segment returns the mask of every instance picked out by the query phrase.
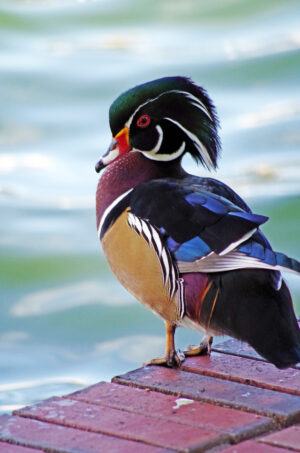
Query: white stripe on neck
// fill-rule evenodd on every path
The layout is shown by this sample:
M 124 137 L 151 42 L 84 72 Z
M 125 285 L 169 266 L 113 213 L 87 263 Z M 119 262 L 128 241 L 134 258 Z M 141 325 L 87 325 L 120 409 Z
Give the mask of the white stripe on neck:
M 163 118 L 173 123 L 179 127 L 189 138 L 197 149 L 199 153 L 203 159 L 208 169 L 210 169 L 214 167 L 214 166 L 211 159 L 209 154 L 206 148 L 203 144 L 198 138 L 197 136 L 188 130 L 178 122 L 168 117 Z
M 112 210 L 122 199 L 126 197 L 126 195 L 130 193 L 133 189 L 134 188 L 132 188 L 127 191 L 119 196 L 107 207 L 102 215 L 98 230 L 98 237 L 100 240 L 101 231 L 104 223 L 107 217 Z

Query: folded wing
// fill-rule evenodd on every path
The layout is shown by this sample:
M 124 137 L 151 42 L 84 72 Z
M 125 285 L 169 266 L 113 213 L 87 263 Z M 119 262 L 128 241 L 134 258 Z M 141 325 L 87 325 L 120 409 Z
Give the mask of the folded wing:
M 276 271 L 285 270 L 300 273 L 300 262 L 280 253 L 274 252 L 264 235 L 260 232 L 259 227 L 269 219 L 266 217 L 245 211 L 226 198 L 203 190 L 198 186 L 193 186 L 170 179 L 156 180 L 144 184 L 133 190 L 130 202 L 132 212 L 135 216 L 146 219 L 158 229 L 167 247 L 176 261 L 180 272 L 221 272 L 245 268 L 262 268 Z M 280 281 L 280 274 L 276 280 Z

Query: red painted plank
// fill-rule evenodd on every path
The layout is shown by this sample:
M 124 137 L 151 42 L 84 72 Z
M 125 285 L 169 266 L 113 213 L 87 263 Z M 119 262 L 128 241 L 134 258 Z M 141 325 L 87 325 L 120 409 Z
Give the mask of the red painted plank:
M 295 451 L 300 451 L 300 425 L 296 426 L 293 426 L 278 432 L 275 432 L 260 439 L 259 441 L 273 446 L 277 446 L 289 449 Z
M 226 354 L 237 355 L 241 357 L 250 358 L 260 361 L 265 361 L 253 348 L 246 343 L 234 339 L 230 339 L 226 341 L 213 346 L 212 350 L 216 352 L 221 352 Z M 300 364 L 298 364 L 292 368 L 300 369 Z M 300 327 L 300 321 L 299 323 L 299 329 Z
M 27 417 L 33 417 L 36 419 L 90 431 L 102 433 L 147 443 L 166 448 L 177 450 L 183 450 L 196 447 L 202 449 L 222 443 L 230 437 L 214 431 L 204 428 L 192 426 L 150 416 L 146 416 L 108 407 L 88 404 L 80 401 L 63 398 L 54 398 L 40 404 L 19 410 L 17 413 Z
M 103 405 L 145 415 L 151 414 L 152 416 L 182 423 L 189 425 L 208 429 L 230 434 L 231 441 L 255 435 L 272 428 L 273 422 L 271 419 L 254 414 L 239 411 L 235 409 L 225 408 L 207 403 L 193 400 L 186 400 L 175 396 L 133 387 L 126 386 L 113 383 L 103 382 L 74 393 L 67 397 L 93 404 Z
M 179 394 L 184 397 L 242 409 L 269 416 L 271 415 L 277 417 L 281 423 L 287 423 L 298 422 L 300 419 L 300 396 L 286 394 L 243 384 L 191 373 L 184 371 L 155 366 L 148 366 L 125 374 L 113 379 L 114 382 L 123 384 L 132 385 L 159 391 L 166 393 Z
M 80 452 L 89 453 L 101 453 L 105 452 L 116 453 L 134 453 L 138 452 L 147 453 L 155 453 L 162 452 L 161 449 L 140 443 L 95 433 L 87 432 L 53 424 L 25 418 L 21 417 L 4 415 L 0 419 L 0 437 L 2 441 L 8 441 L 42 449 L 47 449 L 53 452 L 76 453 Z
M 6 443 L 7 442 L 1 442 L 0 440 L 0 452 L 3 453 L 41 453 L 44 451 L 39 449 L 35 449 L 24 447 L 19 445 Z
M 240 382 L 251 385 L 292 394 L 300 395 L 300 370 L 293 368 L 282 370 L 277 369 L 274 365 L 268 363 L 221 353 L 214 352 L 209 356 L 187 358 L 182 366 L 182 370 L 194 373 L 226 379 L 236 382 Z
M 268 445 L 264 445 L 254 441 L 246 441 L 236 445 L 234 445 L 223 449 L 217 450 L 223 453 L 287 453 L 286 449 L 279 448 L 272 446 Z

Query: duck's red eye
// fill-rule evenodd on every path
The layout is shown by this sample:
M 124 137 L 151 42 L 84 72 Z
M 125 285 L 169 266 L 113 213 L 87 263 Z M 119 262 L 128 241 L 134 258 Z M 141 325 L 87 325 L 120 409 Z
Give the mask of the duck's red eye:
M 151 120 L 149 115 L 145 114 L 139 117 L 137 121 L 137 126 L 141 128 L 145 128 L 146 127 L 150 124 Z

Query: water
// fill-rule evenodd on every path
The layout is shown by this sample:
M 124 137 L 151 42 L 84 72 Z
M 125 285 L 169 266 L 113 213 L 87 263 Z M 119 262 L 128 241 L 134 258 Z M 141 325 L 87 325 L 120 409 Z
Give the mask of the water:
M 98 177 L 93 166 L 109 144 L 108 107 L 119 93 L 136 84 L 165 75 L 188 75 L 207 89 L 217 106 L 222 126 L 223 155 L 218 173 L 213 175 L 228 183 L 242 195 L 258 213 L 269 215 L 271 219 L 264 227 L 275 249 L 300 258 L 299 224 L 300 220 L 300 35 L 299 28 L 300 6 L 298 1 L 269 1 L 202 0 L 139 2 L 135 0 L 70 1 L 64 0 L 1 0 L 0 5 L 0 99 L 0 210 L 0 411 L 5 412 L 55 394 L 66 393 L 133 368 L 163 351 L 164 335 L 162 322 L 138 303 L 120 287 L 108 269 L 97 240 L 94 210 L 94 195 Z M 300 279 L 287 276 L 294 298 L 296 310 L 300 316 Z M 177 345 L 182 348 L 186 343 L 199 341 L 197 334 L 182 329 L 177 336 Z M 187 159 L 185 165 L 189 170 L 202 175 L 206 172 Z

